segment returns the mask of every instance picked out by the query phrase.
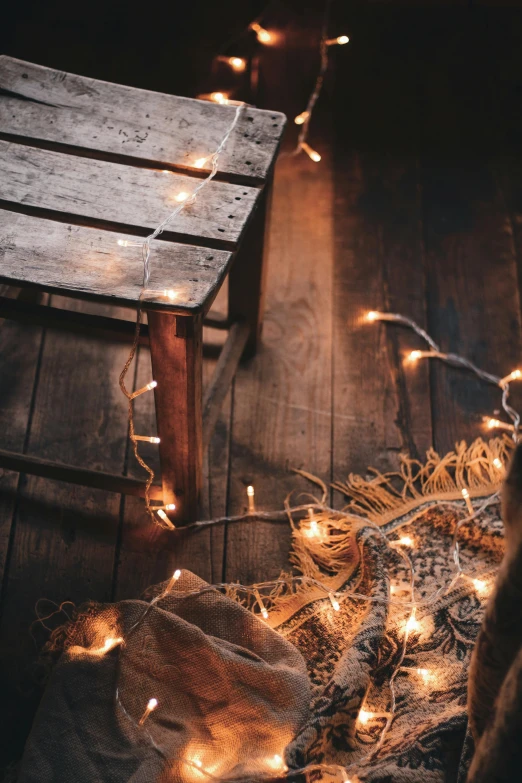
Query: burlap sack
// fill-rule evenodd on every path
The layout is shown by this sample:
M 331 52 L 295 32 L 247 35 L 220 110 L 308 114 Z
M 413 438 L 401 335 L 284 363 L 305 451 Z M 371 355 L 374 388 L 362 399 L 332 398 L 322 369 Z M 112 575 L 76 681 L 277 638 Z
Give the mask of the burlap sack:
M 205 584 L 185 570 L 171 593 L 148 610 L 144 601 L 124 601 L 88 612 L 76 625 L 72 639 L 54 671 L 41 704 L 26 749 L 20 773 L 20 783 L 43 783 L 61 781 L 80 783 L 150 783 L 154 781 L 211 780 L 198 769 L 221 779 L 269 776 L 282 770 L 285 748 L 308 716 L 310 690 L 304 661 L 297 649 L 245 608 L 214 591 L 180 599 L 175 593 L 197 588 Z M 137 725 L 151 697 L 157 699 L 158 706 L 142 726 Z M 106 653 L 104 646 L 107 638 L 123 637 L 126 641 Z

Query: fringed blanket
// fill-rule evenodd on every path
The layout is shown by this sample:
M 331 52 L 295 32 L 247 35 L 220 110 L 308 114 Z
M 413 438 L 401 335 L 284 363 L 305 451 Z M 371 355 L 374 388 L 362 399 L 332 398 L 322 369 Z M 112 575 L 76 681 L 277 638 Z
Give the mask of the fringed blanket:
M 51 676 L 26 749 L 19 776 L 20 783 L 158 781 L 262 780 L 305 771 L 309 780 L 366 781 L 381 783 L 436 783 L 465 777 L 472 747 L 466 739 L 466 702 L 468 666 L 488 592 L 503 554 L 503 534 L 497 497 L 511 445 L 506 439 L 464 446 L 442 459 L 431 451 L 425 466 L 404 458 L 400 474 L 363 478 L 350 476 L 346 484 L 338 484 L 350 500 L 343 513 L 315 507 L 310 517 L 293 524 L 292 564 L 301 581 L 283 576 L 271 591 L 244 593 L 230 586 L 225 596 L 185 570 L 177 580 L 151 590 L 146 600 L 126 601 L 110 606 L 91 606 L 61 633 L 63 652 Z M 461 489 L 467 489 L 475 507 L 485 506 L 477 518 L 462 524 L 468 513 Z M 454 540 L 456 527 L 461 574 L 457 580 Z M 413 564 L 414 602 L 408 556 Z M 269 612 L 265 621 L 258 612 L 260 606 Z

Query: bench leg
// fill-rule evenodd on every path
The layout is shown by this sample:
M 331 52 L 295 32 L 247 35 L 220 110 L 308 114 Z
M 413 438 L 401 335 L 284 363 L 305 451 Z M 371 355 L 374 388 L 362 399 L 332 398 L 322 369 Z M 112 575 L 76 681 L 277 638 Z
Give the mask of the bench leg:
M 271 180 L 265 187 L 243 242 L 229 274 L 229 321 L 246 321 L 250 327 L 250 334 L 242 358 L 249 358 L 256 353 L 261 334 L 263 317 L 266 270 L 266 260 L 265 237 L 268 233 L 268 222 L 270 210 L 271 192 Z
M 197 520 L 202 478 L 202 316 L 181 317 L 148 310 L 149 335 L 153 375 L 158 384 L 154 391 L 156 410 L 164 504 L 176 503 L 176 511 L 168 513 L 174 525 L 182 525 Z

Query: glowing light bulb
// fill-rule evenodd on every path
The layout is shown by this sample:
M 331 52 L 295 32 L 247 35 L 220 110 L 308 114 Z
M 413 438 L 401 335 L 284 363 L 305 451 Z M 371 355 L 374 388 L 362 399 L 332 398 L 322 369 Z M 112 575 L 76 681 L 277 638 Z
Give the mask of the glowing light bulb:
M 358 715 L 358 721 L 363 725 L 367 725 L 368 721 L 375 717 L 375 713 L 365 710 L 361 708 Z
M 333 593 L 330 592 L 328 595 L 329 598 L 333 608 L 336 612 L 340 610 L 340 605 L 336 598 L 335 598 Z
M 165 289 L 162 294 L 170 300 L 173 301 L 177 298 L 178 294 L 175 290 L 171 289 Z
M 202 168 L 204 167 L 206 163 L 208 158 L 204 157 L 200 158 L 199 158 L 193 163 L 194 167 L 198 168 Z
M 415 609 L 412 613 L 405 624 L 405 631 L 409 633 L 412 632 L 420 630 L 420 624 L 416 617 Z
M 462 497 L 464 498 L 467 508 L 471 516 L 474 514 L 474 510 L 470 499 L 469 492 L 466 487 L 461 490 Z
M 424 668 L 417 668 L 416 671 L 418 675 L 422 678 L 425 683 L 429 682 L 432 678 L 433 676 L 428 669 Z
M 164 506 L 165 509 L 170 511 L 174 511 L 176 508 L 176 504 L 172 503 L 169 503 Z
M 234 70 L 239 72 L 245 70 L 246 66 L 246 62 L 243 58 L 237 57 L 228 57 L 228 62 Z
M 324 44 L 328 46 L 337 45 L 344 45 L 348 43 L 349 41 L 349 37 L 345 35 L 342 35 L 337 37 L 325 40 Z
M 188 197 L 190 195 L 186 192 L 184 192 L 182 191 L 175 196 L 175 200 L 178 202 L 182 202 L 186 200 Z
M 248 485 L 246 489 L 248 501 L 248 509 L 250 513 L 254 512 L 255 510 L 255 503 L 254 499 L 255 495 L 254 487 L 252 485 Z
M 479 595 L 485 595 L 489 592 L 488 583 L 483 580 L 477 578 L 473 578 L 472 582 L 476 590 Z
M 508 383 L 513 380 L 518 380 L 522 378 L 522 371 L 519 369 L 517 369 L 512 372 L 500 380 L 499 385 L 502 386 Z
M 494 460 L 493 458 L 493 465 L 498 469 L 502 469 L 503 465 L 500 459 L 499 458 L 495 458 Z
M 418 350 L 414 350 L 409 353 L 409 354 L 407 358 L 408 361 L 412 363 L 417 361 L 418 359 L 422 358 L 422 351 Z
M 369 311 L 366 315 L 366 319 L 371 322 L 372 322 L 379 319 L 380 313 L 376 311 Z
M 258 590 L 254 588 L 254 594 L 257 602 L 259 606 L 262 617 L 266 620 L 268 619 L 269 615 L 269 614 L 265 606 L 261 596 Z
M 412 547 L 414 546 L 414 542 L 412 538 L 409 536 L 404 536 L 399 539 L 398 538 L 398 543 L 403 546 Z
M 170 579 L 165 592 L 169 592 L 177 581 L 178 581 L 182 573 L 180 569 L 176 569 Z
M 167 526 L 168 527 L 172 529 L 175 529 L 175 527 L 165 512 L 162 508 L 156 509 L 157 514 Z
M 308 111 L 304 111 L 297 115 L 294 119 L 294 123 L 298 125 L 301 125 L 305 123 L 308 118 L 309 118 L 310 114 Z
M 211 100 L 217 103 L 224 105 L 228 103 L 228 95 L 225 94 L 221 92 L 212 92 L 210 95 Z
M 157 383 L 155 380 L 150 382 L 145 386 L 133 392 L 132 397 L 134 398 L 157 387 Z
M 138 725 L 143 725 L 146 720 L 152 711 L 153 712 L 157 707 L 159 702 L 155 698 L 151 698 L 148 703 L 146 708 L 140 720 Z
M 134 440 L 138 441 L 151 443 L 154 444 L 159 444 L 160 442 L 160 438 L 155 436 L 146 436 L 134 435 Z
M 162 170 L 162 173 L 167 175 L 171 173 L 169 170 Z
M 117 239 L 117 244 L 122 247 L 124 247 L 141 246 L 142 242 L 130 241 L 132 240 Z
M 280 772 L 287 772 L 288 768 L 285 763 L 281 755 L 275 753 L 275 755 L 265 760 L 268 767 L 275 771 Z
M 321 155 L 310 147 L 306 142 L 301 142 L 300 146 L 311 159 L 315 162 L 321 162 Z
M 267 44 L 272 42 L 272 35 L 265 29 L 260 26 L 257 22 L 253 22 L 250 26 L 250 29 L 256 33 L 257 38 L 259 42 Z

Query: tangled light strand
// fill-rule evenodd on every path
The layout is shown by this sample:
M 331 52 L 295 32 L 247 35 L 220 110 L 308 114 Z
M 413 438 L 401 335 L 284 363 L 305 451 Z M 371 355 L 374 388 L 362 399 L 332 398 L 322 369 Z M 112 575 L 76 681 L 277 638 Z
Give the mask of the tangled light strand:
M 403 315 L 399 314 L 375 311 L 371 311 L 366 314 L 366 319 L 371 322 L 380 321 L 394 322 L 408 327 L 421 337 L 430 347 L 429 351 L 413 350 L 406 359 L 411 362 L 426 358 L 431 359 L 438 359 L 452 366 L 468 369 L 481 379 L 500 388 L 502 392 L 501 403 L 503 409 L 512 421 L 510 425 L 493 418 L 485 417 L 485 421 L 489 429 L 504 429 L 512 433 L 513 440 L 517 442 L 519 437 L 520 415 L 508 402 L 509 398 L 509 385 L 511 381 L 522 379 L 522 371 L 518 369 L 503 377 L 497 376 L 483 370 L 464 357 L 453 353 L 444 353 L 427 332 L 411 319 Z
M 197 197 L 201 192 L 214 178 L 218 171 L 219 157 L 235 128 L 246 104 L 241 103 L 236 106 L 233 120 L 229 126 L 218 147 L 210 157 L 196 162 L 200 168 L 210 161 L 210 172 L 182 202 L 158 225 L 156 229 L 141 242 L 136 242 L 118 239 L 119 246 L 141 246 L 143 262 L 143 280 L 137 312 L 136 323 L 133 342 L 126 362 L 119 378 L 120 389 L 128 400 L 128 414 L 129 434 L 135 458 L 142 468 L 147 472 L 148 476 L 145 486 L 145 504 L 148 515 L 155 524 L 173 530 L 174 526 L 166 512 L 175 510 L 175 505 L 171 504 L 157 508 L 152 508 L 150 501 L 150 490 L 155 474 L 152 469 L 139 454 L 138 442 L 143 440 L 154 443 L 160 443 L 159 438 L 136 435 L 134 427 L 134 399 L 145 392 L 154 389 L 157 384 L 156 380 L 151 382 L 137 391 L 131 392 L 125 387 L 125 378 L 135 356 L 139 342 L 142 312 L 142 299 L 150 280 L 150 258 L 152 242 L 160 236 L 172 220 L 188 205 L 194 203 Z M 163 522 L 158 522 L 155 511 Z

